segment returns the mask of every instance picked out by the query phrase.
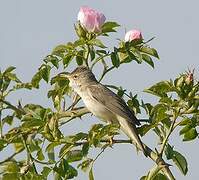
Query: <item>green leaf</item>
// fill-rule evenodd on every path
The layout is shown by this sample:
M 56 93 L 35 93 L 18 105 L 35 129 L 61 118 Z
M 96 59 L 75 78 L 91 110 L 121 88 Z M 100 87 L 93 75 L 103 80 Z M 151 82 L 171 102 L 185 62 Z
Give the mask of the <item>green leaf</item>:
M 18 162 L 13 161 L 10 161 L 6 162 L 6 163 L 4 167 L 4 172 L 13 173 L 15 173 L 19 171 L 19 167 L 17 163 Z
M 92 62 L 95 58 L 95 53 L 94 48 L 90 48 L 90 56 Z
M 89 180 L 94 180 L 93 169 L 91 168 L 89 172 Z
M 111 55 L 112 64 L 117 68 L 120 66 L 120 62 L 119 57 L 117 53 L 118 52 L 112 52 Z
M 173 153 L 174 155 L 173 151 L 174 153 L 173 147 L 168 144 L 167 143 L 164 153 L 165 151 L 165 153 L 167 160 L 169 160 L 173 158 Z
M 37 153 L 37 159 L 41 161 L 45 159 L 44 155 L 43 154 L 42 149 L 40 149 Z
M 157 52 L 154 48 L 151 48 L 149 47 L 144 46 L 140 48 L 140 51 L 153 56 L 159 59 L 159 56 Z
M 147 63 L 153 68 L 154 68 L 154 64 L 152 58 L 149 56 L 145 54 L 142 54 L 142 59 Z
M 188 124 L 182 128 L 179 133 L 181 135 L 187 132 L 191 129 L 192 129 L 192 125 L 190 124 Z
M 162 81 L 158 83 L 149 88 L 144 90 L 144 92 L 146 92 L 152 94 L 156 96 L 163 97 L 167 97 L 167 93 L 170 92 L 172 92 L 174 89 L 173 84 L 169 81 Z
M 72 60 L 74 56 L 70 54 L 66 54 L 63 58 L 63 62 L 64 68 L 68 67 L 68 66 Z
M 93 163 L 93 159 L 87 159 L 85 160 L 76 167 L 81 168 L 81 171 L 82 169 L 85 173 L 86 172 L 92 164 Z
M 52 54 L 56 54 L 54 55 L 61 53 L 67 52 L 68 48 L 67 45 L 59 45 L 53 49 Z
M 38 71 L 33 77 L 31 81 L 32 86 L 36 88 L 39 88 L 39 84 L 42 78 L 40 71 Z
M 45 66 L 41 66 L 40 70 L 42 78 L 48 83 L 49 82 L 50 74 L 51 66 L 47 65 L 43 65 Z
M 0 150 L 1 152 L 4 148 L 5 146 L 6 148 L 7 142 L 7 141 L 3 139 L 0 139 Z
M 78 175 L 78 174 L 77 170 L 72 166 L 70 165 L 69 164 L 68 169 L 66 172 L 65 179 L 72 179 Z
M 11 73 L 7 73 L 6 76 L 9 80 L 14 81 L 18 83 L 22 83 L 21 82 L 16 75 L 17 74 Z
M 43 169 L 41 173 L 44 178 L 47 179 L 47 178 L 49 174 L 52 170 L 51 168 L 45 166 L 44 168 L 43 166 Z
M 66 144 L 60 149 L 59 156 L 60 158 L 65 156 L 73 147 L 75 145 L 71 144 Z
M 5 117 L 2 119 L 3 124 L 7 123 L 8 125 L 12 125 L 13 120 L 14 116 L 13 115 L 11 116 L 9 115 Z
M 115 28 L 121 26 L 115 22 L 105 22 L 102 27 L 102 33 L 115 32 L 117 31 L 113 28 Z
M 102 41 L 98 39 L 91 39 L 93 40 L 89 41 L 90 44 L 98 47 L 105 48 L 107 47 L 102 43 Z
M 84 54 L 83 50 L 82 50 L 78 52 L 76 56 L 76 61 L 79 66 L 83 64 L 84 59 L 83 52 Z
M 163 175 L 165 174 L 160 173 L 156 175 L 153 179 L 154 180 L 168 180 L 167 176 Z
M 173 151 L 173 158 L 172 159 L 175 164 L 179 169 L 182 173 L 184 175 L 186 175 L 188 171 L 188 165 L 186 160 L 184 156 L 178 152 L 177 151 Z
M 58 69 L 59 67 L 59 59 L 58 58 L 54 56 L 50 56 L 48 59 L 48 61 L 50 61 L 53 65 L 55 67 Z
M 88 154 L 89 148 L 90 147 L 88 142 L 86 143 L 84 143 L 82 147 L 82 155 L 85 156 Z
M 3 76 L 6 75 L 6 74 L 11 72 L 17 68 L 13 66 L 8 67 L 5 71 L 4 70 Z
M 139 64 L 143 63 L 142 62 L 142 56 L 140 52 L 135 48 L 133 48 L 135 47 L 131 48 L 130 52 L 133 53 L 130 55 L 132 56 L 132 54 L 134 55 L 132 58 L 133 59 Z M 135 58 L 134 59 L 134 57 L 135 57 Z
M 68 152 L 66 156 L 67 161 L 68 163 L 72 162 L 79 161 L 83 158 L 82 151 L 80 150 L 72 150 Z
M 19 177 L 18 173 L 4 173 L 2 179 L 3 180 L 18 180 L 19 178 Z
M 24 144 L 21 142 L 17 142 L 19 143 L 14 143 L 15 152 L 17 152 L 15 153 L 19 152 L 24 149 Z
M 164 166 L 158 165 L 159 166 L 155 165 L 149 172 L 147 175 L 147 177 L 145 177 L 145 180 L 154 180 L 159 173 L 160 171 L 163 167 Z
M 197 136 L 198 138 L 198 132 L 197 134 L 196 128 L 191 128 L 191 129 L 186 132 L 185 132 L 184 136 L 183 141 L 190 141 L 196 138 Z

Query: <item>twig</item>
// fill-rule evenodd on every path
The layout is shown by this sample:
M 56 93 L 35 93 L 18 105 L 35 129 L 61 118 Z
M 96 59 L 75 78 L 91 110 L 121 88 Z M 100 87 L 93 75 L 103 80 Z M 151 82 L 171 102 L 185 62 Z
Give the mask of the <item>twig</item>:
M 105 54 L 104 56 L 101 56 L 97 58 L 96 59 L 91 66 L 91 70 L 92 70 L 96 63 L 100 61 L 101 60 L 102 60 L 106 57 L 110 56 L 112 54 L 107 53 L 109 54 Z
M 24 149 L 21 149 L 21 150 L 12 154 L 12 155 L 0 162 L 0 165 L 4 163 L 12 160 L 17 154 L 21 153 Z
M 2 102 L 7 105 L 12 109 L 17 112 L 22 113 L 20 114 L 25 114 L 25 110 L 24 112 L 23 109 L 18 108 L 7 101 L 0 99 L 0 102 Z
M 175 121 L 176 123 L 177 116 L 174 116 L 174 118 L 169 130 L 168 134 L 167 135 L 163 141 L 160 151 L 159 155 L 162 157 L 163 153 L 164 150 L 168 141 L 169 137 L 173 131 L 175 126 Z
M 27 152 L 27 157 L 28 165 L 30 161 L 31 161 L 33 168 L 36 174 L 38 174 L 34 161 L 34 158 L 33 158 L 30 150 L 28 146 L 24 137 L 23 135 L 22 137 L 23 143 L 25 148 Z
M 79 107 L 81 108 L 78 108 L 68 111 L 59 112 L 57 115 L 58 119 L 66 118 L 67 117 L 72 117 L 70 118 L 75 117 L 73 118 L 77 117 L 80 117 L 88 113 L 90 113 L 90 112 L 87 108 L 83 107 Z
M 99 82 L 101 82 L 105 75 L 110 71 L 116 67 L 113 66 L 105 70 L 102 74 L 100 80 L 99 78 Z

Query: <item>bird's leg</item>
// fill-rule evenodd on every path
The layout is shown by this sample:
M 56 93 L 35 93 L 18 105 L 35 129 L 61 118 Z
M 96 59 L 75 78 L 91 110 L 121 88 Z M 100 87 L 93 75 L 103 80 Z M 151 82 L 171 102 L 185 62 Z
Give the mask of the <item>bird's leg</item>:
M 75 105 L 79 102 L 80 98 L 80 97 L 75 91 L 74 94 L 72 98 L 72 105 L 68 107 L 66 111 L 70 109 L 73 110 L 74 110 Z
M 114 136 L 115 135 L 111 135 L 109 139 L 109 144 L 111 148 L 113 146 L 114 138 L 113 140 Z

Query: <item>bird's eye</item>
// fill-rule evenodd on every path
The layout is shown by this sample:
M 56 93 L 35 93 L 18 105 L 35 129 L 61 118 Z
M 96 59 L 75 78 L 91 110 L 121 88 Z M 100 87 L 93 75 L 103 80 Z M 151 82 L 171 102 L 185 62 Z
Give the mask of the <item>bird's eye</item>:
M 79 76 L 76 75 L 74 75 L 74 79 L 75 79 Z

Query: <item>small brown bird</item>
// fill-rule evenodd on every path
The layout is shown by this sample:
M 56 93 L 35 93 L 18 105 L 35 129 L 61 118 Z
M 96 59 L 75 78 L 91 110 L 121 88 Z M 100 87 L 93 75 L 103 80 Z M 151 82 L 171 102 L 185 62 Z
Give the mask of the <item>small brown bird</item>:
M 147 155 L 143 144 L 141 141 L 136 128 L 136 125 L 140 125 L 140 123 L 126 104 L 124 100 L 109 89 L 97 81 L 93 73 L 86 67 L 82 66 L 77 68 L 72 72 L 64 75 L 69 79 L 70 83 L 69 85 L 73 88 L 76 93 L 81 97 L 85 105 L 91 113 L 92 113 L 96 116 L 102 120 L 109 123 L 115 123 L 119 124 L 122 131 L 135 143 L 138 148 L 142 150 L 146 157 Z

